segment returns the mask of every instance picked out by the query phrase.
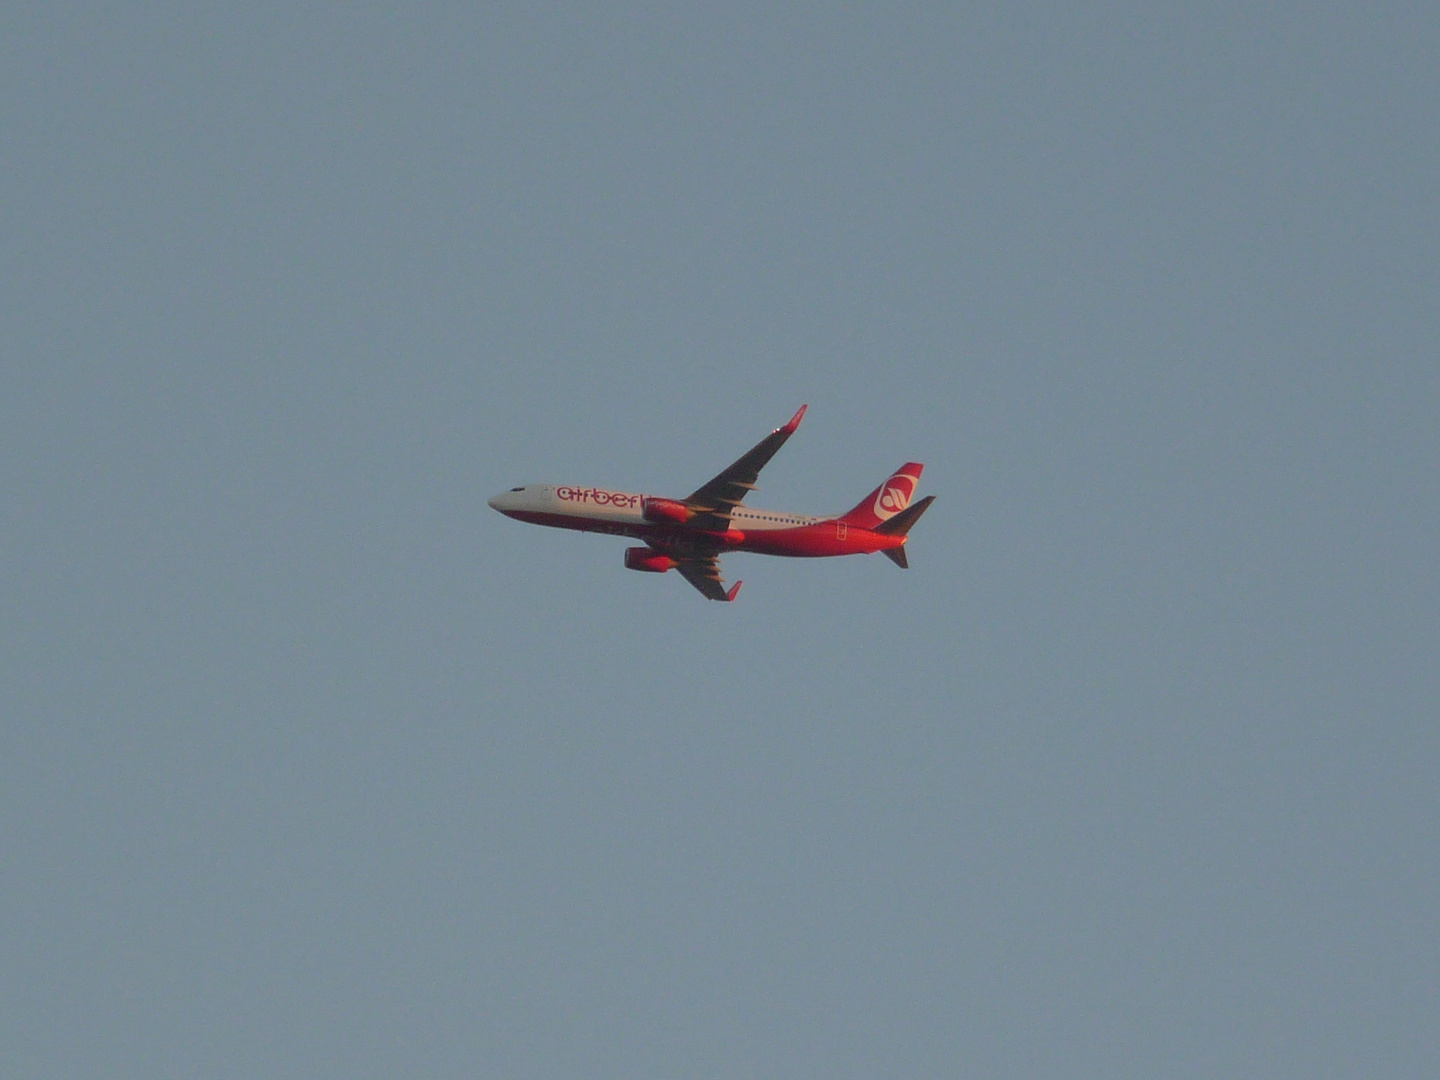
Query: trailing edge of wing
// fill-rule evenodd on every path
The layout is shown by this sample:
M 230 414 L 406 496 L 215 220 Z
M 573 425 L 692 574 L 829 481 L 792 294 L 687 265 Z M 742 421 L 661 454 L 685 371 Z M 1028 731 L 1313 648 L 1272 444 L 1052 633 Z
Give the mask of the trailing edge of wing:
M 798 427 L 808 406 L 802 405 L 789 422 L 774 431 L 739 459 L 688 497 L 685 502 L 699 512 L 690 522 L 697 528 L 723 532 L 730 527 L 730 513 L 756 485 L 758 474 Z

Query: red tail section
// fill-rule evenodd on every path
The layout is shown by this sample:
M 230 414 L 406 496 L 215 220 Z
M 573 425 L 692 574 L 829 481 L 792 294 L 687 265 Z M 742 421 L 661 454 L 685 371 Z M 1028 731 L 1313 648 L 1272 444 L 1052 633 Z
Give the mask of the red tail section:
M 923 470 L 923 464 L 911 462 L 902 466 L 887 480 L 839 520 L 857 528 L 872 529 L 904 510 L 909 506 Z

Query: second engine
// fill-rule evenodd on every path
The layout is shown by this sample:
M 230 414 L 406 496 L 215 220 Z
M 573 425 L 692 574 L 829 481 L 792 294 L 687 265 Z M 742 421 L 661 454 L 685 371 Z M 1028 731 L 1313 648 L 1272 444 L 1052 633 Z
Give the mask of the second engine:
M 628 569 L 645 572 L 663 573 L 678 565 L 677 561 L 669 556 L 648 547 L 630 547 L 624 551 L 624 566 Z

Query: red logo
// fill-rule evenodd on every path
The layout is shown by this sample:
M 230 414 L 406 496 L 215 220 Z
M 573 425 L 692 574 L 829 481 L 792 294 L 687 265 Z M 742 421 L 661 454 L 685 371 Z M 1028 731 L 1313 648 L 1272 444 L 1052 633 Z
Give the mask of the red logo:
M 881 520 L 885 520 L 904 510 L 908 506 L 917 484 L 917 478 L 905 473 L 896 473 L 883 485 L 873 507 L 874 515 Z
M 561 487 L 556 490 L 556 495 L 561 500 L 596 504 L 594 505 L 634 508 L 640 504 L 640 496 L 608 491 L 594 488 L 584 489 Z

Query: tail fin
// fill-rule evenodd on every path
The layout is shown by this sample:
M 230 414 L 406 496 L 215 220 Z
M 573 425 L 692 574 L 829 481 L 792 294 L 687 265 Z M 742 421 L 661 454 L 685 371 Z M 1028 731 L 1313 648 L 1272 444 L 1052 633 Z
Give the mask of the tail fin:
M 838 520 L 848 525 L 859 528 L 873 529 L 905 510 L 913 496 L 923 470 L 923 464 L 911 462 L 901 466 L 892 476 L 868 495 L 850 511 Z

